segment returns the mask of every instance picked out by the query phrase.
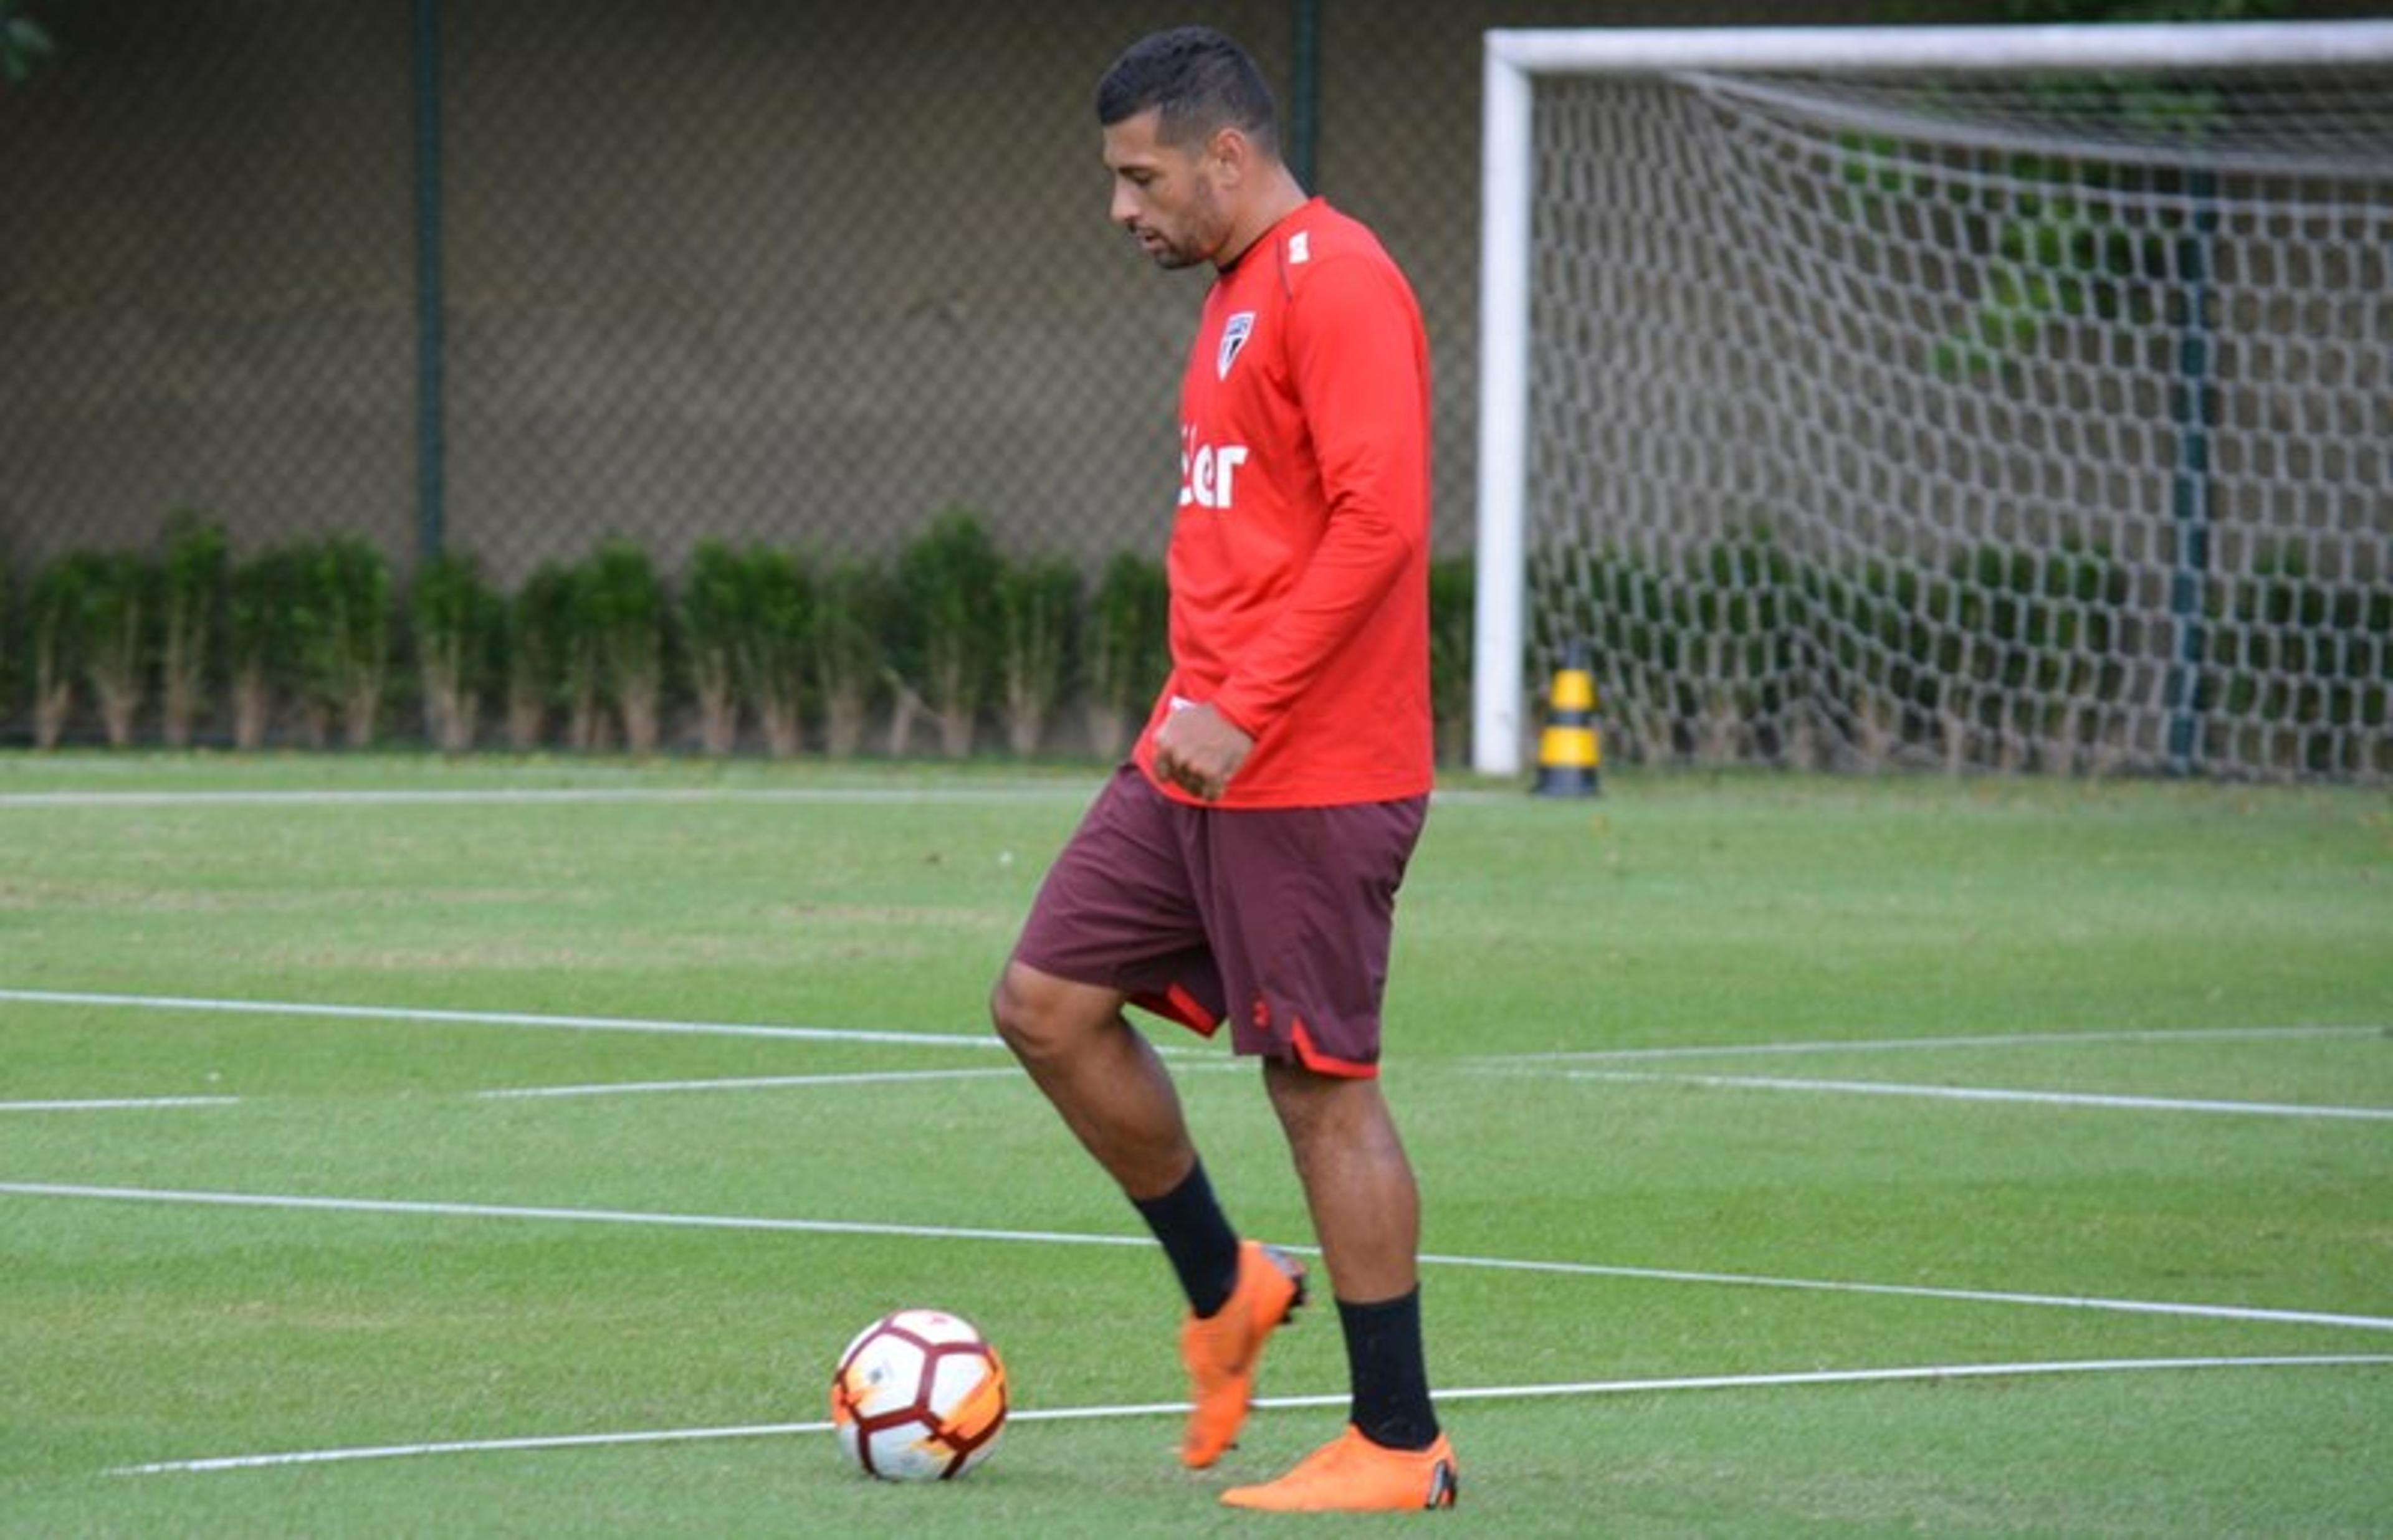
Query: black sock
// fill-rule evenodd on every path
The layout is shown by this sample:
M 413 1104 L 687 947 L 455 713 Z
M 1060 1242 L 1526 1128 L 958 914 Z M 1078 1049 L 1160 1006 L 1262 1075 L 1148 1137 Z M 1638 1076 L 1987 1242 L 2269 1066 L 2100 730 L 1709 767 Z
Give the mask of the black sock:
M 1239 1262 L 1239 1241 L 1218 1203 L 1200 1160 L 1178 1187 L 1157 1198 L 1131 1201 L 1162 1246 L 1196 1315 L 1209 1316 L 1218 1312 L 1235 1290 Z
M 1382 1446 L 1406 1450 L 1428 1449 L 1440 1431 L 1428 1390 L 1419 1312 L 1419 1286 L 1393 1299 L 1364 1304 L 1337 1301 L 1353 1384 L 1352 1422 L 1365 1437 Z

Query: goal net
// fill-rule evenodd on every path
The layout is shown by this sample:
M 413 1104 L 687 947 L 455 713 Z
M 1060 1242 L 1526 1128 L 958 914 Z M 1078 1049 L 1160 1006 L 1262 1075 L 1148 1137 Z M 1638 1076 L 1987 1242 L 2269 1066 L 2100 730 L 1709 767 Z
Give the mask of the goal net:
M 2332 24 L 1489 33 L 1474 763 L 1491 774 L 1516 770 L 1543 681 L 1576 659 L 1595 674 L 1607 759 L 1705 763 L 2393 778 L 2393 22 Z

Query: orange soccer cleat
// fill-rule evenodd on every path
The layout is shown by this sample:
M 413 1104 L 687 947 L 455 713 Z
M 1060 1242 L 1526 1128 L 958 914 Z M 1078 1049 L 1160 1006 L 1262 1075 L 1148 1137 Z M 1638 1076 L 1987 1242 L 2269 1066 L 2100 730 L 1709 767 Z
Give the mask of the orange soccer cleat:
M 1278 1480 L 1263 1484 L 1228 1489 L 1220 1500 L 1229 1507 L 1269 1511 L 1341 1511 L 1432 1509 L 1454 1507 L 1458 1492 L 1457 1468 L 1450 1442 L 1442 1433 L 1428 1450 L 1397 1450 L 1374 1443 L 1351 1425 L 1340 1438 L 1315 1451 Z
M 1184 1430 L 1182 1451 L 1183 1463 L 1193 1469 L 1210 1467 L 1232 1444 L 1249 1412 L 1255 1368 L 1267 1337 L 1305 1301 L 1305 1270 L 1300 1261 L 1281 1250 L 1250 1240 L 1241 1243 L 1237 1278 L 1232 1295 L 1220 1311 L 1209 1317 L 1186 1316 L 1181 1331 L 1180 1354 L 1190 1375 L 1193 1407 Z

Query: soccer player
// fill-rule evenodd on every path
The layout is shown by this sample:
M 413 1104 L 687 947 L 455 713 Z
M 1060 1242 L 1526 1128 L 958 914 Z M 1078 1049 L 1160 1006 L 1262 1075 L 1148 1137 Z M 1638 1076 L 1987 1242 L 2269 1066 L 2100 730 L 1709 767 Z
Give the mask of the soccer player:
M 1262 1348 L 1305 1296 L 1304 1268 L 1290 1255 L 1238 1235 L 1213 1194 L 1168 1073 L 1122 1010 L 1131 1003 L 1210 1036 L 1227 1022 L 1235 1051 L 1254 1057 L 1288 1144 L 1336 1299 L 1352 1376 L 1352 1421 L 1343 1434 L 1275 1481 L 1226 1490 L 1223 1503 L 1263 1510 L 1446 1507 L 1456 1499 L 1455 1459 L 1428 1394 L 1419 1313 L 1418 1186 L 1376 1077 L 1394 897 L 1421 828 L 1432 778 L 1427 613 L 1430 387 L 1424 327 L 1407 281 L 1369 230 L 1303 190 L 1278 154 L 1274 103 L 1250 57 L 1219 33 L 1183 27 L 1138 41 L 1106 72 L 1096 97 L 1114 219 L 1159 267 L 1215 268 L 1180 388 L 1181 484 L 1168 555 L 1172 672 L 1128 763 L 1117 771 L 1050 870 L 991 998 L 996 1027 L 1086 1148 L 1120 1186 L 1158 1238 L 1189 1303 L 1179 1343 L 1194 1400 L 1180 1454 L 1191 1468 L 1213 1466 L 1244 1424 Z

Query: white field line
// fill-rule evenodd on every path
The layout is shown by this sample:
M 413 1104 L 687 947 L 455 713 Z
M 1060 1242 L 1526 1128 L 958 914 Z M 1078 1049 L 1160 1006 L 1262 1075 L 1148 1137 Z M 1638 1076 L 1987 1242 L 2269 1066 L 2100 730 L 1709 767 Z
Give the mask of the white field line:
M 2393 1109 L 2261 1103 L 1864 1081 L 1576 1069 L 1560 1070 L 1559 1078 L 1601 1082 L 1692 1085 L 1704 1087 L 1920 1098 L 1981 1103 L 2000 1103 L 2132 1110 L 2243 1115 L 2297 1118 L 2393 1121 Z
M 599 1209 L 111 1187 L 75 1184 L 0 1181 L 0 1195 L 324 1212 L 631 1225 L 751 1232 L 1132 1247 L 1154 1246 L 1147 1236 Z M 1825 1280 L 1561 1261 L 1424 1253 L 1423 1265 L 1561 1275 L 2065 1309 L 2187 1318 L 2393 1331 L 2393 1318 L 2247 1306 L 2069 1296 Z
M 859 1072 L 488 1089 L 464 1093 L 468 1099 L 490 1101 L 529 1100 L 824 1087 L 971 1079 L 1020 1080 L 1023 1072 L 1012 1066 L 1000 1068 Z M 0 1112 L 70 1112 L 237 1106 L 250 1100 L 242 1096 L 169 1096 L 160 1097 L 0 1102 Z M 1179 1066 L 1182 1072 L 1239 1072 L 1243 1066 L 1234 1060 L 1198 1062 Z
M 511 805 L 624 803 L 676 804 L 744 803 L 888 804 L 892 805 L 960 804 L 1091 799 L 1098 783 L 1091 781 L 911 788 L 614 788 L 222 790 L 71 790 L 0 793 L 0 810 L 59 808 L 131 808 L 244 806 L 320 806 Z
M 163 1108 L 221 1107 L 240 1104 L 242 1098 L 235 1096 L 167 1096 L 162 1097 L 0 1102 L 0 1113 L 33 1113 L 159 1109 Z
M 492 1101 L 557 1099 L 618 1095 L 799 1088 L 980 1078 L 1021 1078 L 1019 1068 L 999 1068 L 913 1071 L 885 1071 L 642 1082 L 603 1083 L 484 1090 L 466 1093 L 468 1099 Z M 150 1098 L 0 1102 L 0 1112 L 66 1112 L 235 1106 L 244 1103 L 241 1096 L 163 1096 Z
M 994 1077 L 1020 1078 L 1021 1070 L 1010 1068 L 870 1072 L 645 1082 L 604 1083 L 485 1090 L 465 1093 L 470 1099 L 494 1101 L 579 1098 L 616 1095 L 775 1089 Z M 0 1112 L 65 1112 L 234 1106 L 244 1103 L 241 1096 L 162 1096 L 153 1098 L 0 1102 Z
M 1085 779 L 907 788 L 606 788 L 183 790 L 64 790 L 0 793 L 0 810 L 61 808 L 192 808 L 257 806 L 374 807 L 378 806 L 769 803 L 838 805 L 972 805 L 1054 801 L 1089 802 L 1103 781 L 1101 774 Z M 1511 800 L 1511 793 L 1472 789 L 1438 790 L 1432 794 L 1438 803 L 1486 803 Z
M 0 1194 L 320 1212 L 637 1225 L 690 1229 L 1122 1246 L 1149 1246 L 1155 1243 L 1144 1236 L 907 1225 L 863 1221 L 818 1220 L 559 1207 L 202 1192 L 41 1183 L 0 1182 Z
M 521 1100 L 700 1091 L 793 1088 L 998 1077 L 1023 1079 L 1023 1071 L 1012 1066 L 1000 1068 L 906 1071 L 884 1071 L 668 1081 L 609 1083 L 486 1090 L 469 1093 L 475 1100 Z
M 2147 1042 L 2161 1043 L 2315 1038 L 2377 1038 L 2393 1036 L 2393 1026 L 2288 1025 L 2237 1028 L 2171 1028 L 2020 1033 L 1872 1039 L 1827 1039 L 1751 1044 L 1690 1045 L 1609 1050 L 1564 1051 L 1486 1056 L 1472 1062 L 1485 1067 L 1612 1063 L 1697 1058 L 1878 1052 L 1957 1049 L 2063 1046 L 2095 1043 Z
M 994 1033 L 951 1034 L 886 1030 L 700 1022 L 660 1019 L 346 1005 L 0 988 L 0 1003 L 408 1023 L 412 1024 L 513 1027 L 931 1047 L 1004 1048 Z
M 1435 1391 L 1439 1403 L 1696 1391 L 2200 1370 L 2393 1365 L 2393 1355 L 2318 1355 L 2074 1361 L 1937 1365 L 1468 1388 Z M 831 1430 L 830 1421 L 802 1422 L 354 1447 L 158 1462 L 111 1469 L 114 1476 L 203 1473 L 450 1455 L 543 1451 L 817 1434 Z M 1152 1403 L 1105 1406 L 1013 1409 L 1009 1419 L 1017 1422 L 1111 1420 L 1185 1413 L 1185 1403 Z M 1256 1398 L 1256 1408 L 1279 1410 L 1343 1407 L 1350 1398 L 1340 1394 Z
M 1028 1083 L 1019 1066 L 996 1068 L 905 1071 L 870 1071 L 807 1075 L 494 1089 L 467 1093 L 474 1100 L 509 1100 L 841 1086 L 862 1084 L 973 1079 L 998 1079 Z M 1246 1067 L 1236 1060 L 1221 1059 L 1176 1065 L 1176 1073 L 1238 1073 Z

